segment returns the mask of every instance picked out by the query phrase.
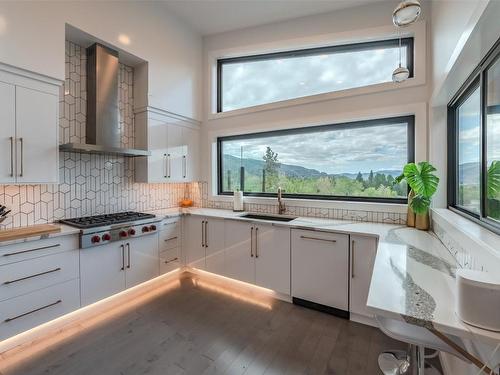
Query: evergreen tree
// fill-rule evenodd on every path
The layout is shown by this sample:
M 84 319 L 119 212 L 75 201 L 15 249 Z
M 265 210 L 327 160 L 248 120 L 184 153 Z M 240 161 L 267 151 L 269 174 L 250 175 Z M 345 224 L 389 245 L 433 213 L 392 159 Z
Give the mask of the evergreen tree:
M 363 177 L 361 173 L 362 172 L 358 172 L 356 179 L 356 181 L 361 182 L 359 183 L 363 183 L 364 181 Z
M 368 179 L 368 186 L 374 186 L 374 175 L 373 170 L 370 170 L 370 173 Z
M 278 185 L 280 164 L 278 160 L 278 153 L 276 153 L 268 146 L 266 149 L 265 155 L 263 157 L 265 164 L 264 168 L 266 177 L 266 182 L 265 187 L 266 191 L 273 191 L 277 189 Z

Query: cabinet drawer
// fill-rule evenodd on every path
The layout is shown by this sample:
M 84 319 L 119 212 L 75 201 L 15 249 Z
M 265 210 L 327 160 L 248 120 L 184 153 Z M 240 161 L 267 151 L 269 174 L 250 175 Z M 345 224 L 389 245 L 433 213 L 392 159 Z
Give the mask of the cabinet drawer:
M 62 236 L 41 240 L 31 241 L 4 246 L 0 246 L 0 265 L 12 263 L 43 256 L 68 250 L 79 249 L 78 236 L 74 235 L 68 235 L 66 236 Z
M 164 250 L 160 252 L 160 259 L 162 259 L 168 261 L 176 260 L 180 260 L 180 248 L 174 248 L 172 249 Z
M 56 318 L 79 308 L 80 304 L 79 285 L 78 279 L 75 279 L 8 300 L 0 302 L 0 340 L 4 339 L 27 330 Z
M 180 230 L 179 221 L 169 223 L 164 223 L 160 232 L 159 238 L 160 244 L 159 242 L 159 247 L 160 251 L 175 248 L 179 246 L 181 242 L 180 239 Z
M 18 296 L 59 283 L 72 279 L 78 278 L 79 274 L 79 250 L 71 250 L 63 252 L 0 266 L 0 301 Z
M 160 258 L 160 274 L 164 274 L 180 267 L 181 266 L 180 259 L 175 257 L 168 260 L 164 258 Z

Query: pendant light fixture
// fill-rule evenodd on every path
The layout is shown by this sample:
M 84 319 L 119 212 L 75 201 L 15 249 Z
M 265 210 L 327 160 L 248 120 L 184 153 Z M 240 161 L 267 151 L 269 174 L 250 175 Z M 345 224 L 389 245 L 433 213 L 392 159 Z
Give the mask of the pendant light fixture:
M 395 26 L 400 27 L 404 27 L 409 25 L 413 23 L 417 20 L 420 15 L 421 11 L 421 3 L 417 0 L 404 0 L 393 10 L 393 22 Z
M 405 67 L 402 67 L 402 63 L 401 42 L 401 36 L 399 36 L 399 67 L 394 70 L 392 74 L 392 78 L 393 82 L 398 83 L 402 82 L 408 79 L 410 74 L 409 69 Z

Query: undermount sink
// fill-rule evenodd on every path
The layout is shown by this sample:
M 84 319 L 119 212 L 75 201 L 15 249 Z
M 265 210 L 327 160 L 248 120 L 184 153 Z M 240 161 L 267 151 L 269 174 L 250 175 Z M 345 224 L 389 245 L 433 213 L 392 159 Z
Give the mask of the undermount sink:
M 287 216 L 277 215 L 261 214 L 257 214 L 247 213 L 249 214 L 244 214 L 239 217 L 250 219 L 253 219 L 270 221 L 289 222 L 297 218 L 298 217 Z

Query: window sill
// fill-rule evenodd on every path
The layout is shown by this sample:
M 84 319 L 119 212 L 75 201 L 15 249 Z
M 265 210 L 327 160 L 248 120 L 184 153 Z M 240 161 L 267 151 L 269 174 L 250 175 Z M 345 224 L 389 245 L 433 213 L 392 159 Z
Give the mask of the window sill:
M 432 220 L 434 221 L 446 230 L 451 236 L 465 247 L 469 249 L 484 249 L 489 254 L 494 256 L 498 259 L 500 259 L 500 249 L 497 247 L 500 242 L 500 235 L 499 235 L 470 219 L 450 209 L 440 208 L 442 209 L 432 209 Z
M 297 207 L 322 208 L 331 209 L 341 209 L 361 211 L 391 212 L 396 213 L 405 213 L 407 210 L 407 205 L 399 203 L 360 202 L 358 201 L 340 201 L 330 200 L 308 199 L 284 198 L 285 205 Z M 266 205 L 273 204 L 277 204 L 277 198 L 271 197 L 254 197 L 244 196 L 244 203 L 251 204 L 261 204 Z M 227 195 L 212 195 L 209 200 L 223 202 L 233 202 L 233 196 Z
M 349 89 L 297 98 L 249 107 L 224 112 L 216 113 L 208 113 L 208 121 L 249 114 L 265 111 L 314 103 L 330 100 L 345 98 L 394 90 L 419 86 L 425 84 L 425 79 L 423 78 L 414 77 L 400 83 L 387 82 L 373 85 Z

